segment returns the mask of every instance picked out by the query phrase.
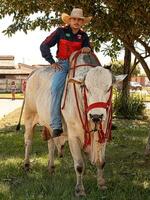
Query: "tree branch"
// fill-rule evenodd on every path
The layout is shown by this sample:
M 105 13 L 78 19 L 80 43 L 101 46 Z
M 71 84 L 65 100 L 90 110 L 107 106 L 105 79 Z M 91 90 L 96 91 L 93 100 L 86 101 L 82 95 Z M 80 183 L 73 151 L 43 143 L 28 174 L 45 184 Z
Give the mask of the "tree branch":
M 150 47 L 143 41 L 141 40 L 143 39 L 137 38 L 136 37 L 136 41 L 140 43 L 145 49 L 150 55 Z

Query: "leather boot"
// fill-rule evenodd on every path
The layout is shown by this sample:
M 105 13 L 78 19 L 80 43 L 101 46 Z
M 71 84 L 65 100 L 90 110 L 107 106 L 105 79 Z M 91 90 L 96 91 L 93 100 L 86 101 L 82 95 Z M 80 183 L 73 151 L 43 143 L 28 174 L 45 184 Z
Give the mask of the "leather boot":
M 61 129 L 54 129 L 52 133 L 52 136 L 53 138 L 61 136 L 61 135 L 63 132 L 63 130 Z

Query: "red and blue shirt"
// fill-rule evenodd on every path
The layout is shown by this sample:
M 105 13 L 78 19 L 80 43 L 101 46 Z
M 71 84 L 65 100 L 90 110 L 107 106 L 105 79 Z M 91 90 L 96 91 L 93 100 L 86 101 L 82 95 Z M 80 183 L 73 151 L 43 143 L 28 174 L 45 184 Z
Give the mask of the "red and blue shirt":
M 52 64 L 53 63 L 55 63 L 55 61 L 49 49 L 57 44 L 57 53 L 56 57 L 59 59 L 68 59 L 73 52 L 77 50 L 79 50 L 83 47 L 90 47 L 89 39 L 87 35 L 84 31 L 80 30 L 75 34 L 73 33 L 71 27 L 69 26 L 65 26 L 67 27 L 60 27 L 56 29 L 53 33 L 44 40 L 40 46 L 40 48 L 42 55 L 46 60 L 47 61 Z

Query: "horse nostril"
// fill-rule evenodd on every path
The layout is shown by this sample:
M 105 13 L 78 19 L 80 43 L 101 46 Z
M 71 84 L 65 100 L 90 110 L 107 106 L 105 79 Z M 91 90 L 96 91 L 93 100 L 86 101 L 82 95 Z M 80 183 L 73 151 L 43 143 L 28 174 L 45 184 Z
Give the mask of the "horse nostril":
M 93 116 L 92 113 L 91 115 L 90 113 L 89 115 L 92 120 Z
M 103 118 L 103 114 L 101 114 L 100 117 L 101 120 Z
M 90 114 L 90 117 L 94 123 L 96 123 L 100 121 L 101 119 L 102 121 L 103 115 L 104 114 L 99 115 L 95 114 L 94 115 Z

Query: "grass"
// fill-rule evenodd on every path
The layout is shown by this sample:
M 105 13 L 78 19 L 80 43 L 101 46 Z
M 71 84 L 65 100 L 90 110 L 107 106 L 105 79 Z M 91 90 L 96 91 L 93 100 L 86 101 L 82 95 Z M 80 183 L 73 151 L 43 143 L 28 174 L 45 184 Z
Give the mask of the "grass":
M 22 126 L 20 132 L 16 133 L 15 130 L 20 110 L 18 108 L 16 111 L 8 115 L 0 121 L 0 200 L 72 200 L 76 199 L 74 196 L 74 188 L 76 181 L 72 158 L 67 145 L 65 147 L 65 155 L 63 159 L 56 157 L 55 163 L 56 165 L 56 173 L 51 176 L 48 174 L 47 167 L 47 144 L 41 140 L 40 133 L 41 127 L 36 128 L 36 129 L 31 158 L 32 169 L 29 173 L 25 173 L 22 167 L 23 166 L 24 152 L 24 138 L 23 140 L 24 127 Z M 83 200 L 150 200 L 150 158 L 145 158 L 143 154 L 149 130 L 148 122 L 123 120 L 122 120 L 115 120 L 115 123 L 119 129 L 113 131 L 113 139 L 109 145 L 108 143 L 106 154 L 106 159 L 105 176 L 108 188 L 106 191 L 99 191 L 96 180 L 96 170 L 87 160 L 86 165 L 86 173 L 84 177 L 84 184 L 87 195 L 87 197 L 81 199 Z
M 142 87 L 142 88 L 141 92 L 140 90 L 135 91 L 137 90 L 130 91 L 130 96 L 134 97 L 138 97 L 140 99 L 144 102 L 150 102 L 150 87 Z M 113 91 L 113 100 L 118 92 L 118 95 L 120 93 L 114 86 Z M 143 93 L 146 92 L 148 93 Z
M 0 93 L 0 99 L 11 99 L 12 97 L 11 93 Z M 16 93 L 15 95 L 16 99 L 23 99 L 24 97 L 22 93 Z
M 145 94 L 133 93 L 132 95 L 136 97 L 140 97 L 138 98 L 142 99 L 142 101 L 146 102 L 150 102 L 150 94 Z M 0 99 L 11 99 L 12 97 L 11 93 L 0 93 Z M 17 98 L 15 99 L 23 99 L 24 97 L 22 93 L 16 93 L 15 97 Z

